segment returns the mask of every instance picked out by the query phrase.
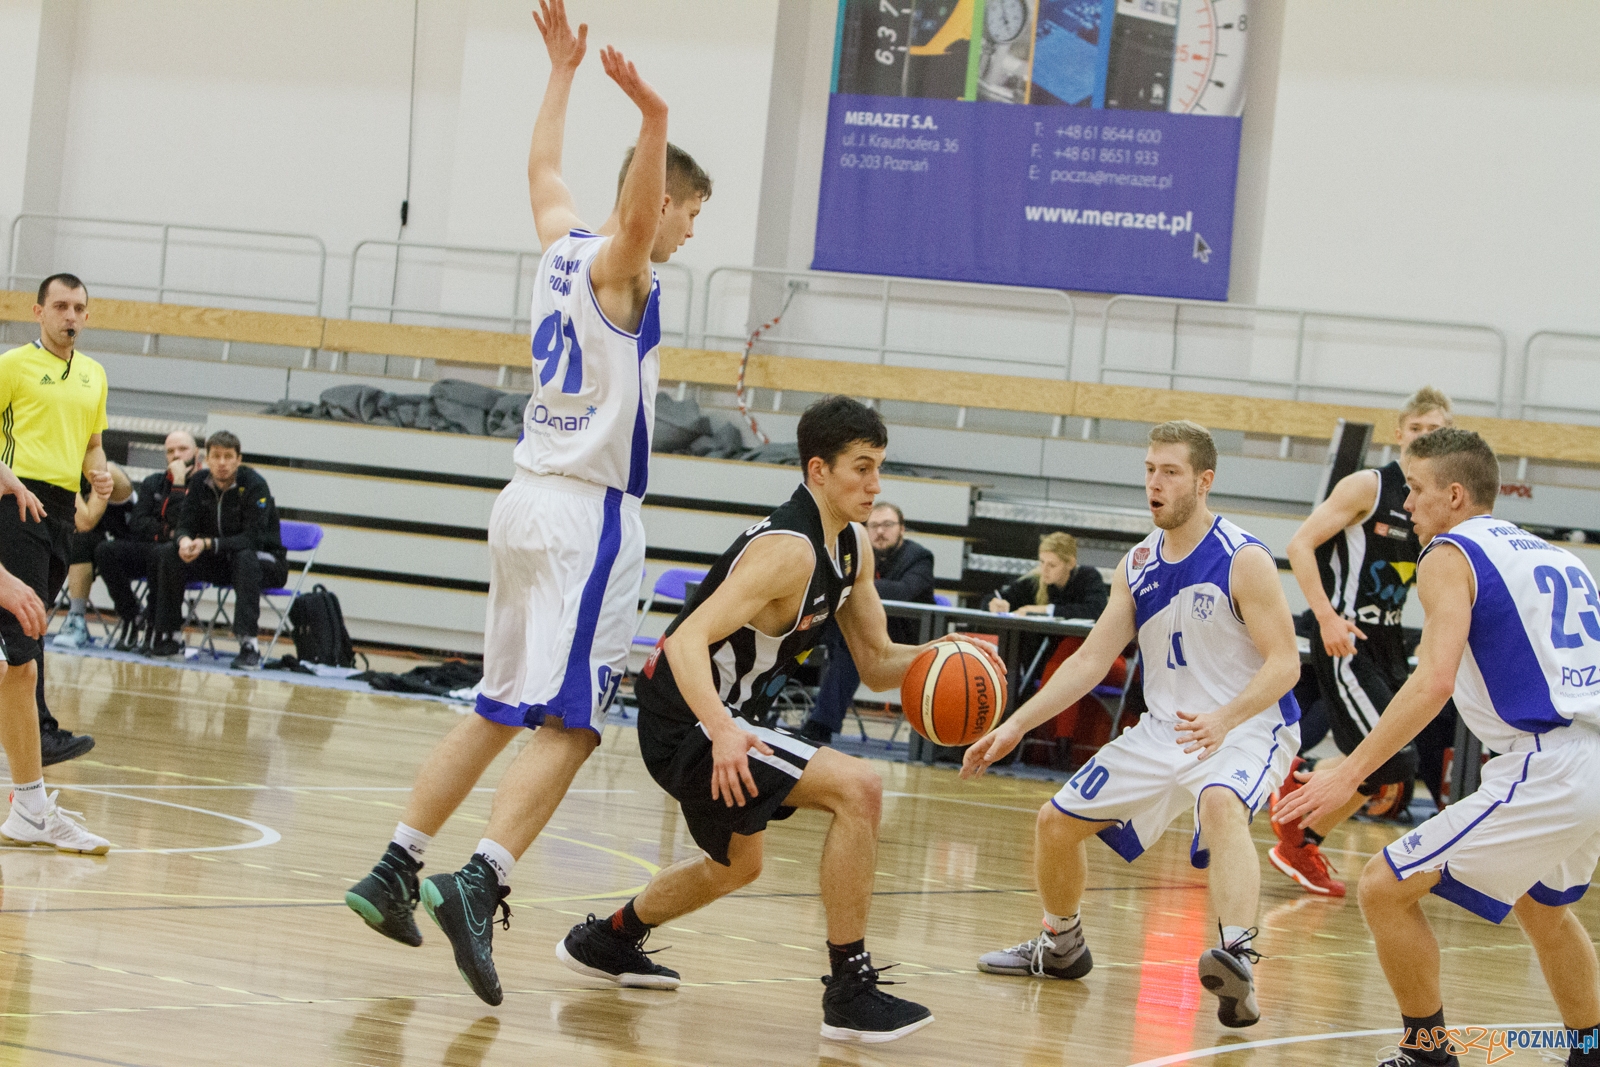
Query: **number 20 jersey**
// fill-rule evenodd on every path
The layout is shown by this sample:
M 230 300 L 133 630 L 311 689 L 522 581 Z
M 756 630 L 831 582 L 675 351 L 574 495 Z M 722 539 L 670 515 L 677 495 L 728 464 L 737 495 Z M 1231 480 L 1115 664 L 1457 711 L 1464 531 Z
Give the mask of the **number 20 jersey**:
M 659 379 L 660 285 L 653 271 L 651 289 L 636 333 L 626 332 L 610 322 L 601 311 L 589 279 L 592 263 L 608 238 L 574 229 L 543 252 L 536 277 L 531 316 L 534 389 L 524 414 L 522 435 L 513 454 L 517 465 L 535 474 L 575 478 L 642 498 L 645 493 L 655 414 L 655 396 Z
M 1508 522 L 1487 515 L 1470 518 L 1431 540 L 1422 557 L 1448 543 L 1460 549 L 1472 565 L 1476 583 L 1467 645 L 1457 675 L 1454 698 L 1461 717 L 1488 749 L 1509 753 L 1517 740 L 1579 722 L 1600 727 L 1600 600 L 1592 574 L 1576 556 Z

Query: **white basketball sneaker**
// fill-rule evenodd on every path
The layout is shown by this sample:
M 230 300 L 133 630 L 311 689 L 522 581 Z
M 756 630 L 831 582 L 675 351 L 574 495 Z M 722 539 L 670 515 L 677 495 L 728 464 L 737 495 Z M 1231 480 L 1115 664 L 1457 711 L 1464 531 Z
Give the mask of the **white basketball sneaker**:
M 50 808 L 41 816 L 32 815 L 13 801 L 8 818 L 0 826 L 0 837 L 18 844 L 44 844 L 66 852 L 104 856 L 109 851 L 109 842 L 89 831 L 74 819 L 83 817 L 81 813 L 68 811 L 55 803 L 59 792 L 52 792 L 48 797 Z

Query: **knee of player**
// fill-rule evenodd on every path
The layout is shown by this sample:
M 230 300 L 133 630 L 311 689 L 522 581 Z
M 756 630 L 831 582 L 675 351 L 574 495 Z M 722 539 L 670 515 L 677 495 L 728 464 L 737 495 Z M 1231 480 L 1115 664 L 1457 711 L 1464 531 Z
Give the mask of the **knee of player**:
M 1231 789 L 1219 787 L 1210 787 L 1202 792 L 1199 803 L 1200 814 L 1203 821 L 1210 826 L 1217 827 L 1225 824 L 1244 826 L 1248 821 L 1248 813 L 1243 803 Z
M 1381 909 L 1392 903 L 1401 884 L 1383 853 L 1379 852 L 1368 861 L 1363 870 L 1358 885 L 1358 899 L 1364 912 L 1377 908 Z
M 728 867 L 722 869 L 721 880 L 723 883 L 725 893 L 749 885 L 758 879 L 763 869 L 763 856 L 759 850 L 747 850 L 743 852 L 730 851 Z
M 868 819 L 875 825 L 881 817 L 882 805 L 882 781 L 880 775 L 869 766 L 862 764 L 851 777 L 847 789 L 846 799 L 849 810 L 855 815 Z
M 0 683 L 21 687 L 25 686 L 30 689 L 34 687 L 37 676 L 37 667 L 35 659 L 22 664 L 8 664 L 5 668 L 4 673 L 0 675 Z

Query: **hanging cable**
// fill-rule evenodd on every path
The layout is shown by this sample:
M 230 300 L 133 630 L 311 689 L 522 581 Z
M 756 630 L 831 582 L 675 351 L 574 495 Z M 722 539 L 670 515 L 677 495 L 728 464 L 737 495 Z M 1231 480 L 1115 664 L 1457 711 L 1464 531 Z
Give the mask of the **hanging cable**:
M 801 290 L 798 285 L 790 283 L 788 294 L 778 314 L 754 331 L 749 337 L 744 347 L 736 381 L 736 397 L 738 409 L 746 420 L 752 432 L 762 445 L 769 444 L 771 440 L 760 429 L 756 419 L 750 412 L 747 403 L 745 385 L 746 372 L 753 347 L 757 340 L 764 334 L 778 325 L 796 295 Z
M 408 123 L 404 197 L 400 206 L 396 245 L 401 241 L 409 219 L 409 204 L 412 182 L 416 109 L 416 88 L 419 42 L 420 0 L 413 0 L 413 18 L 410 71 L 408 98 Z M 400 261 L 400 250 L 397 246 L 395 250 L 388 314 L 388 319 L 392 324 L 397 296 Z

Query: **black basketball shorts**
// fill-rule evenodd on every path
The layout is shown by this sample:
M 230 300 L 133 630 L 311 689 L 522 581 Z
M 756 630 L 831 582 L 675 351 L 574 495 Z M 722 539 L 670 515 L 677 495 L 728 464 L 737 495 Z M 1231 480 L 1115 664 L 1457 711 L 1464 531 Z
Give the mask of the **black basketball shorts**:
M 1328 710 L 1331 732 L 1340 751 L 1348 756 L 1374 727 L 1406 676 L 1405 666 L 1385 662 L 1358 644 L 1354 656 L 1332 658 L 1326 653 L 1314 628 L 1311 641 L 1311 659 L 1321 695 Z M 1364 781 L 1361 792 L 1372 793 L 1380 786 L 1407 782 L 1417 777 L 1418 759 L 1414 746 L 1408 743 Z
M 0 565 L 35 591 L 48 612 L 66 578 L 73 519 L 73 493 L 29 480 L 25 483 L 39 496 L 48 513 L 42 522 L 19 519 L 16 497 L 8 495 L 0 498 Z M 7 662 L 14 667 L 26 664 L 38 657 L 41 646 L 39 640 L 25 635 L 16 616 L 0 608 L 0 636 Z

